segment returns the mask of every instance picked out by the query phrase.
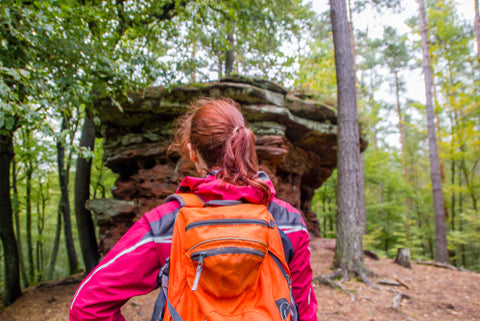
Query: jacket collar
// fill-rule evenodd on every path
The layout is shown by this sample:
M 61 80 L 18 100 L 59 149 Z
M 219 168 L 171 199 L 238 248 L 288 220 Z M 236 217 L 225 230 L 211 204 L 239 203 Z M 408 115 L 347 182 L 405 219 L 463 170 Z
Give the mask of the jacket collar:
M 255 204 L 262 203 L 263 195 L 260 190 L 251 186 L 239 186 L 223 182 L 215 176 L 216 172 L 211 172 L 202 178 L 187 176 L 183 179 L 176 193 L 194 193 L 201 197 L 204 201 L 217 200 L 243 200 Z M 258 174 L 259 178 L 267 183 L 270 187 L 272 198 L 274 197 L 276 192 L 272 182 L 266 173 L 261 170 Z

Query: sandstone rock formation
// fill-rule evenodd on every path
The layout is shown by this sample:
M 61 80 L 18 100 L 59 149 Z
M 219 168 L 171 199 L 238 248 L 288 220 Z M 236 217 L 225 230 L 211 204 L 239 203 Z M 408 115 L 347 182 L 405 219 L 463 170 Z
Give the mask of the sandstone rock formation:
M 315 214 L 309 210 L 314 192 L 331 174 L 336 165 L 336 113 L 333 108 L 318 102 L 301 99 L 270 82 L 265 81 L 231 77 L 216 82 L 168 89 L 152 87 L 143 93 L 134 94 L 120 106 L 107 99 L 101 101 L 96 107 L 101 123 L 96 130 L 104 139 L 104 160 L 106 165 L 119 175 L 113 191 L 115 200 L 90 200 L 87 205 L 97 216 L 100 227 L 100 250 L 105 254 L 133 222 L 139 219 L 143 213 L 162 203 L 166 196 L 174 192 L 184 175 L 196 175 L 191 164 L 175 153 L 168 155 L 167 151 L 174 133 L 176 118 L 186 111 L 188 103 L 199 96 L 226 96 L 238 101 L 247 120 L 256 135 L 257 150 L 261 167 L 271 178 L 276 187 L 278 197 L 287 201 L 302 211 L 312 234 L 319 235 L 319 226 Z

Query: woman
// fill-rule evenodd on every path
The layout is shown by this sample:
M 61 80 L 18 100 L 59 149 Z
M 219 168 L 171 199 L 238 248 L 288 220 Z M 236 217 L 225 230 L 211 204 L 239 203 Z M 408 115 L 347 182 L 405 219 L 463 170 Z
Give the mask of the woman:
M 256 204 L 266 204 L 281 231 L 284 249 L 292 277 L 293 295 L 298 306 L 299 320 L 316 320 L 317 303 L 312 285 L 312 270 L 310 264 L 309 236 L 300 213 L 289 204 L 276 198 L 274 186 L 266 174 L 258 171 L 258 164 L 255 149 L 255 138 L 253 132 L 247 128 L 239 107 L 233 100 L 223 99 L 200 99 L 192 105 L 191 112 L 186 115 L 180 125 L 177 134 L 177 144 L 195 165 L 198 172 L 204 178 L 185 177 L 180 185 L 177 192 L 197 194 L 206 202 L 213 200 L 241 200 Z M 70 320 L 125 320 L 119 311 L 122 306 L 130 297 L 146 294 L 158 287 L 157 278 L 159 271 L 169 256 L 174 223 L 181 204 L 172 200 L 144 214 L 109 252 L 98 266 L 86 277 L 77 290 L 72 301 L 70 312 Z

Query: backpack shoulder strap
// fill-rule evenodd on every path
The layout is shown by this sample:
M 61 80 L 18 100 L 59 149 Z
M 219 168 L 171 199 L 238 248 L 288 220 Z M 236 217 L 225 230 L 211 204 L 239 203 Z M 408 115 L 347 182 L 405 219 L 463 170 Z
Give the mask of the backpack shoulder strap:
M 199 196 L 192 193 L 179 193 L 175 194 L 171 194 L 165 199 L 165 203 L 175 200 L 179 202 L 182 207 L 202 207 L 206 204 L 205 203 Z

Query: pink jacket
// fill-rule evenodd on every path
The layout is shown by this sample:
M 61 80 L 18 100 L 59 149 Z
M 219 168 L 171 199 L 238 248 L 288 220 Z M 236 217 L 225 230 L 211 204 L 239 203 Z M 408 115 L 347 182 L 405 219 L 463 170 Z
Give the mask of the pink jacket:
M 120 309 L 130 297 L 147 294 L 158 287 L 157 278 L 159 271 L 169 256 L 174 223 L 180 205 L 176 200 L 164 204 L 143 215 L 116 244 L 108 253 L 101 262 L 80 284 L 72 300 L 70 311 L 70 320 L 125 320 L 121 314 Z M 310 263 L 310 255 L 309 236 L 304 222 L 299 212 L 289 204 L 274 197 L 275 190 L 267 175 L 261 172 L 259 176 L 271 186 L 272 197 L 269 209 L 280 229 L 289 239 L 283 243 L 292 276 L 293 294 L 296 301 L 300 320 L 311 321 L 316 320 L 317 303 L 312 283 L 312 271 Z M 252 203 L 261 203 L 262 195 L 260 191 L 250 186 L 241 187 L 222 183 L 211 174 L 203 178 L 185 177 L 177 192 L 192 192 L 199 195 L 205 201 L 225 199 L 230 200 L 245 200 Z

